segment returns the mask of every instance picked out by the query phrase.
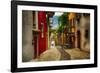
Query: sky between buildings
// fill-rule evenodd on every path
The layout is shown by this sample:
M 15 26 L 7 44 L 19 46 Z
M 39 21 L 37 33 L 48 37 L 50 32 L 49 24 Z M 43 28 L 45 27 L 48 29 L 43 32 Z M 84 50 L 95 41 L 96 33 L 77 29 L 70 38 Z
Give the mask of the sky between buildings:
M 59 16 L 60 16 L 64 13 L 62 12 L 55 12 L 55 13 L 52 19 L 53 24 L 52 25 L 52 29 L 57 29 L 57 28 L 59 24 L 58 25 L 58 20 Z

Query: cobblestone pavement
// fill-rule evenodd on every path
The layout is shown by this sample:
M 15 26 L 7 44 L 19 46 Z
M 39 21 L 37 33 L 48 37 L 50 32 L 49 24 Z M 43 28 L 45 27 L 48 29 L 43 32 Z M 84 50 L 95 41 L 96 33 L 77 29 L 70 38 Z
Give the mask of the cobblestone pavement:
M 79 59 L 77 60 L 84 59 L 89 59 L 90 57 L 90 53 L 89 52 L 81 51 L 81 50 L 77 48 L 69 49 L 62 49 L 61 47 L 57 46 L 55 48 L 49 49 L 44 52 L 36 59 L 34 60 L 37 61 L 51 61 L 64 60 L 75 60 Z
M 72 60 L 79 59 L 89 59 L 90 57 L 90 53 L 85 51 L 83 51 L 77 48 L 72 48 L 74 49 L 65 49 L 66 52 L 70 54 Z
M 57 47 L 57 49 L 60 53 L 61 54 L 60 59 L 61 60 L 70 60 L 71 58 L 70 54 L 66 52 L 63 48 L 59 47 Z

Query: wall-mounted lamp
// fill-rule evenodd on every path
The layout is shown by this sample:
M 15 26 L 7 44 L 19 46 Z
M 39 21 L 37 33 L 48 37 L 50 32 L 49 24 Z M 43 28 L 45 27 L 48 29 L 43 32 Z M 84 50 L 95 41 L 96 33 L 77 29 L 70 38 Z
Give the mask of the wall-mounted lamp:
M 44 38 L 44 23 L 41 22 L 41 37 Z

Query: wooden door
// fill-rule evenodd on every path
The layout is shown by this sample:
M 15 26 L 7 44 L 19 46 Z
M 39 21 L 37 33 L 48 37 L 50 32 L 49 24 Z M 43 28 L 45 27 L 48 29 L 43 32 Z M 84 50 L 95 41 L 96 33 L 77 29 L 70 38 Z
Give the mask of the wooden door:
M 80 50 L 81 46 L 80 47 L 81 44 L 80 39 L 81 41 L 81 35 L 80 31 L 77 31 L 77 46 Z
M 33 42 L 34 54 L 34 58 L 37 58 L 38 54 L 38 50 L 37 52 L 38 48 L 37 45 L 38 45 L 37 41 L 37 37 L 34 33 L 33 38 Z

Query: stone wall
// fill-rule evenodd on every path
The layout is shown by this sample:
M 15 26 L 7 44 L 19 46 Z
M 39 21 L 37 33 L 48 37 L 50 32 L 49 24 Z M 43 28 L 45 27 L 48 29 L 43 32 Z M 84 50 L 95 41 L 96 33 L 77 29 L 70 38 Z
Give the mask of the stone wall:
M 33 20 L 33 16 L 32 11 L 23 11 L 22 14 L 22 61 L 25 62 L 32 60 L 34 56 L 34 52 L 32 44 L 32 30 Z

